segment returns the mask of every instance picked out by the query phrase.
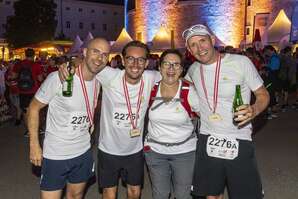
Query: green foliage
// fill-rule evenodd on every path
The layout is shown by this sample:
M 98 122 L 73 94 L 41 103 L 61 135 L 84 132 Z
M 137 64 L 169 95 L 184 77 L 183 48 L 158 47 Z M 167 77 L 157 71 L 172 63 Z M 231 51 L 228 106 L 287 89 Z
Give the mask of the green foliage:
M 9 44 L 13 47 L 22 47 L 29 44 L 35 43 L 46 40 L 50 40 L 54 38 L 57 22 L 55 19 L 56 13 L 56 5 L 53 0 L 19 0 L 14 3 L 14 7 L 15 15 L 8 18 L 6 26 L 6 31 L 5 36 Z

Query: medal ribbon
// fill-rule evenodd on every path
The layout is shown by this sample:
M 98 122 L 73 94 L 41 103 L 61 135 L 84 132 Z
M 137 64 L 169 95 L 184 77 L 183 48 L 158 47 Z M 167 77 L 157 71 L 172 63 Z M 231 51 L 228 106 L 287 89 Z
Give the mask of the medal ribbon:
M 139 114 L 141 102 L 141 97 L 143 93 L 144 86 L 144 82 L 142 78 L 141 80 L 141 84 L 139 90 L 137 104 L 137 108 L 135 118 L 135 122 L 132 116 L 132 110 L 131 106 L 130 99 L 126 82 L 125 77 L 124 75 L 123 77 L 123 87 L 126 101 L 126 105 L 127 105 L 129 117 L 132 125 L 133 129 L 136 129 L 137 127 L 137 122 Z
M 93 122 L 95 109 L 97 105 L 98 91 L 98 83 L 96 79 L 94 82 L 94 87 L 93 85 L 94 90 L 93 105 L 93 112 L 91 112 L 91 108 L 90 107 L 88 94 L 87 92 L 85 83 L 83 77 L 81 65 L 80 65 L 78 69 L 79 69 L 79 77 L 81 85 L 81 86 L 83 93 L 86 107 L 88 116 L 90 121 L 91 126 L 95 123 Z
M 201 82 L 204 92 L 207 103 L 210 110 L 214 113 L 216 112 L 218 97 L 218 92 L 219 78 L 221 62 L 221 58 L 220 54 L 219 54 L 217 59 L 215 75 L 214 85 L 213 102 L 213 107 L 211 107 L 210 103 L 209 103 L 207 90 L 205 82 L 203 68 L 201 63 L 200 67 L 200 70 Z

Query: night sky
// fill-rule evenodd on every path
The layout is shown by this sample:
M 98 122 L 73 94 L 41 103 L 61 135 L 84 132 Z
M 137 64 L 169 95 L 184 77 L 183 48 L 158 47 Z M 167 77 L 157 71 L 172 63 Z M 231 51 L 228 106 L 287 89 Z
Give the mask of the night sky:
M 82 1 L 87 1 L 94 2 L 105 3 L 119 5 L 124 5 L 124 0 L 79 0 Z

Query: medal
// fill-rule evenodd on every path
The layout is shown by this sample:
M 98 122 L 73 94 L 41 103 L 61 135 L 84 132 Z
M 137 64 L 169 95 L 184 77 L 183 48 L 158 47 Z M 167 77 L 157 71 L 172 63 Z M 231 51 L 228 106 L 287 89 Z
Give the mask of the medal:
M 219 77 L 220 73 L 221 57 L 219 53 L 217 60 L 214 82 L 213 102 L 213 107 L 211 107 L 210 102 L 209 104 L 207 89 L 205 83 L 204 74 L 202 64 L 200 66 L 200 70 L 201 82 L 205 96 L 208 106 L 212 114 L 208 116 L 209 121 L 216 122 L 223 120 L 221 119 L 223 118 L 219 115 L 221 114 L 216 113 L 217 103 L 218 97 L 218 93 Z
M 130 135 L 131 138 L 136 137 L 141 135 L 141 131 L 138 127 L 137 129 L 137 121 L 139 117 L 140 106 L 142 102 L 142 97 L 144 86 L 144 82 L 142 78 L 141 81 L 141 82 L 138 95 L 137 103 L 137 107 L 135 115 L 135 118 L 133 118 L 132 108 L 131 106 L 129 94 L 125 78 L 125 76 L 123 76 L 123 87 L 126 101 L 127 109 L 128 109 L 128 113 L 131 123 L 132 129 L 129 131 Z
M 94 129 L 94 123 L 93 118 L 94 120 L 94 114 L 97 103 L 98 93 L 98 83 L 96 79 L 94 82 L 94 88 L 93 105 L 93 112 L 91 112 L 90 104 L 89 103 L 89 99 L 85 83 L 83 77 L 81 66 L 80 64 L 79 69 L 79 77 L 83 93 L 85 102 L 86 108 L 90 123 L 89 132 L 91 134 L 93 133 Z
M 131 129 L 130 132 L 130 137 L 136 137 L 141 135 L 141 133 L 140 129 L 136 128 L 135 129 Z
M 209 115 L 208 119 L 210 120 L 208 121 L 221 121 L 222 119 L 222 118 L 219 114 L 215 113 L 214 113 L 210 115 Z

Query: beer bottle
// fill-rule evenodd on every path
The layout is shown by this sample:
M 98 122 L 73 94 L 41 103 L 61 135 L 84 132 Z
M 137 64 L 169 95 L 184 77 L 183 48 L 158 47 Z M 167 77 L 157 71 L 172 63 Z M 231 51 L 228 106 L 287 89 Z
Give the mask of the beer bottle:
M 235 93 L 233 103 L 233 113 L 237 112 L 237 108 L 242 105 L 243 105 L 243 102 L 241 94 L 241 89 L 240 85 L 236 85 L 235 89 Z M 238 121 L 235 121 L 234 119 L 234 124 L 237 124 Z M 240 115 L 238 115 L 238 118 L 242 116 Z
M 70 97 L 72 96 L 73 88 L 73 75 L 74 75 L 72 63 L 73 62 L 69 61 L 67 63 L 67 70 L 68 68 L 69 75 L 65 81 L 63 82 L 62 89 L 62 93 L 64 97 Z

